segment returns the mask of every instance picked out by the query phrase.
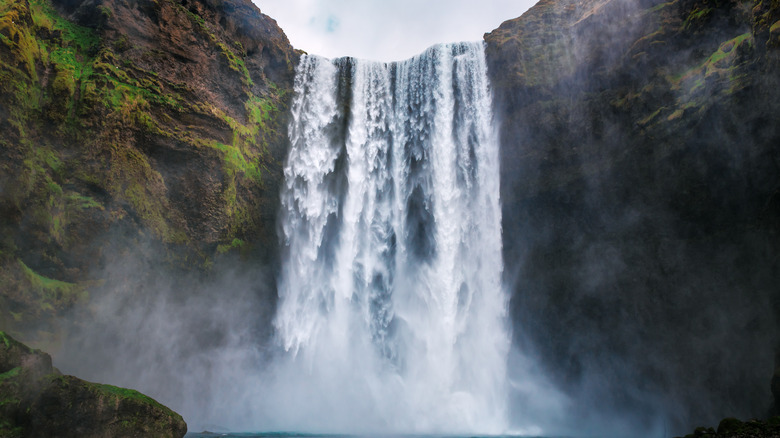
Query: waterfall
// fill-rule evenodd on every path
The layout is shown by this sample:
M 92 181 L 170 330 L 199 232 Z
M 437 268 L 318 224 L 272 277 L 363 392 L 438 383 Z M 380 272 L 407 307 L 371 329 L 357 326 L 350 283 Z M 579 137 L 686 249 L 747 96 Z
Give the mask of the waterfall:
M 304 54 L 296 74 L 290 131 L 291 148 L 283 176 L 281 229 L 284 252 L 275 329 L 286 356 L 283 379 L 298 382 L 278 403 L 288 403 L 296 413 L 277 420 L 281 427 L 327 431 L 461 432 L 502 433 L 507 425 L 506 362 L 510 341 L 506 318 L 507 297 L 501 285 L 502 271 L 498 151 L 482 42 L 436 46 L 410 60 L 388 64 L 345 58 L 334 60 Z

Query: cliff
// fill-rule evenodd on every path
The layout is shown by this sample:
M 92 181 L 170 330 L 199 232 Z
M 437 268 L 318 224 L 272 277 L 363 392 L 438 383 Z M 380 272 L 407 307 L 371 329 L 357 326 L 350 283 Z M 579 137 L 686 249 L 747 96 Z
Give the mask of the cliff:
M 667 418 L 669 428 L 682 432 L 696 424 L 715 424 L 723 416 L 762 417 L 770 405 L 773 351 L 778 339 L 780 252 L 780 104 L 778 82 L 780 11 L 774 1 L 703 1 L 543 0 L 518 19 L 507 21 L 485 37 L 500 126 L 504 249 L 507 281 L 513 286 L 511 309 L 516 341 L 536 353 L 574 402 L 573 413 L 585 416 L 595 399 L 611 423 L 639 421 L 649 427 L 656 416 Z
M 220 259 L 239 257 L 272 264 L 276 253 L 275 215 L 282 162 L 286 149 L 287 110 L 298 55 L 274 20 L 264 15 L 248 0 L 145 0 L 129 2 L 114 0 L 7 0 L 0 5 L 0 161 L 0 327 L 32 338 L 57 340 L 60 316 L 71 308 L 85 308 L 105 283 L 104 267 L 132 257 L 172 272 L 199 272 L 206 276 Z M 132 292 L 141 269 L 123 279 Z

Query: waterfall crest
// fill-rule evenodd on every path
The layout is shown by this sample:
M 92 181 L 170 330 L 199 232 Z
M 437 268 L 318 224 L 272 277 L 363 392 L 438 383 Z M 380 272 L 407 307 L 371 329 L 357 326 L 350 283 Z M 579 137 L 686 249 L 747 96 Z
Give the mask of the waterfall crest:
M 499 188 L 498 144 L 492 119 L 491 99 L 482 42 L 439 45 L 412 59 L 389 64 L 344 58 L 335 60 L 303 55 L 297 71 L 290 129 L 291 150 L 284 172 L 281 227 L 284 251 L 275 329 L 286 356 L 285 372 L 306 387 L 288 391 L 290 405 L 296 405 L 300 418 L 278 419 L 296 424 L 279 426 L 328 431 L 461 432 L 500 433 L 506 429 L 506 360 L 510 343 L 506 319 L 506 297 L 501 284 L 502 269 Z

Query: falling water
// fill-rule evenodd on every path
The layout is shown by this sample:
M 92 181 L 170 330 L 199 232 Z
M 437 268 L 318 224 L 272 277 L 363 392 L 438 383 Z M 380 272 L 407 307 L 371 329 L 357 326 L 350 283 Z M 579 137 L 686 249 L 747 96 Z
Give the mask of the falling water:
M 281 427 L 338 431 L 453 432 L 501 433 L 506 425 L 506 358 L 509 347 L 505 296 L 501 283 L 502 270 L 497 139 L 492 124 L 491 101 L 482 42 L 437 46 L 408 61 L 388 64 L 344 58 L 333 61 L 314 56 L 303 56 L 297 72 L 290 130 L 291 145 L 282 197 L 283 269 L 279 285 L 280 300 L 275 325 L 280 342 L 287 353 L 286 378 L 299 383 L 297 390 L 289 390 L 287 402 L 296 413 L 279 420 Z

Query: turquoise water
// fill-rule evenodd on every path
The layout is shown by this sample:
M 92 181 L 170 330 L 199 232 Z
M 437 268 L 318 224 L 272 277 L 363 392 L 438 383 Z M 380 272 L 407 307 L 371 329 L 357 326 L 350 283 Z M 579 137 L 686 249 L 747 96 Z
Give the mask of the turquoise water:
M 506 435 L 436 435 L 429 434 L 421 435 L 387 434 L 366 435 L 332 434 L 285 433 L 281 432 L 227 432 L 223 433 L 219 432 L 209 432 L 205 431 L 197 433 L 187 433 L 185 438 L 211 438 L 215 437 L 236 438 L 564 438 L 562 437 L 548 437 L 528 436 Z

